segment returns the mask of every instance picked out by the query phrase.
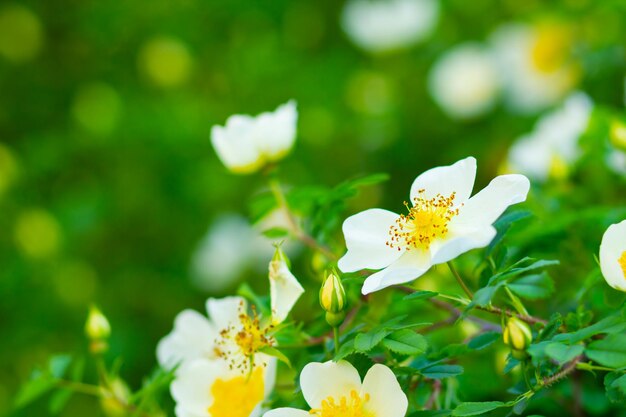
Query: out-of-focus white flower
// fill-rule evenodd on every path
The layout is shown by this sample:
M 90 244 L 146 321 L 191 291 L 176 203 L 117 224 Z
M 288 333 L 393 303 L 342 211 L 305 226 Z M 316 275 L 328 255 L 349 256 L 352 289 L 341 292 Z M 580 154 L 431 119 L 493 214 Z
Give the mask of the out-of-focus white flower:
M 611 225 L 604 234 L 600 247 L 599 258 L 602 273 L 607 283 L 612 287 L 618 290 L 626 292 L 626 220 L 619 223 Z
M 492 108 L 497 98 L 500 88 L 499 75 L 496 63 L 490 51 L 485 47 L 476 43 L 468 43 L 456 47 L 440 58 L 431 70 L 429 77 L 429 90 L 435 100 L 451 118 L 465 119 L 480 116 Z
M 493 34 L 492 41 L 504 83 L 508 103 L 513 110 L 522 113 L 533 113 L 559 102 L 568 94 L 577 83 L 579 75 L 579 67 L 572 58 L 573 41 L 572 30 L 568 26 L 558 23 L 544 23 L 532 26 L 520 24 L 510 24 L 500 28 Z
M 437 23 L 439 12 L 439 6 L 437 0 L 350 0 L 345 6 L 342 16 L 342 25 L 344 30 L 355 44 L 364 50 L 375 53 L 405 48 L 414 45 L 428 36 L 432 31 Z
M 266 412 L 263 417 L 297 417 L 358 416 L 395 417 L 404 417 L 408 406 L 408 401 L 394 374 L 386 365 L 376 364 L 369 369 L 362 383 L 358 371 L 349 363 L 343 360 L 338 362 L 312 363 L 307 364 L 302 371 L 300 378 L 300 384 L 303 395 L 311 410 L 307 411 L 290 408 L 280 408 Z
M 161 340 L 157 347 L 157 357 L 161 366 L 168 369 L 180 364 L 176 372 L 176 377 L 171 386 L 172 397 L 177 401 L 176 411 L 177 417 L 197 416 L 218 417 L 247 416 L 258 416 L 261 412 L 261 403 L 273 388 L 275 377 L 275 359 L 261 352 L 263 348 L 274 345 L 275 341 L 269 333 L 270 326 L 264 323 L 253 308 L 249 309 L 245 300 L 240 297 L 227 297 L 222 299 L 208 299 L 207 304 L 208 318 L 192 310 L 185 310 L 176 317 L 173 331 Z
M 339 261 L 338 266 L 343 272 L 352 272 L 364 269 L 383 269 L 367 277 L 361 292 L 367 294 L 397 284 L 408 282 L 424 274 L 433 265 L 445 263 L 470 250 L 488 245 L 497 233 L 492 223 L 511 205 L 525 201 L 530 185 L 528 179 L 522 175 L 504 175 L 496 177 L 489 185 L 471 198 L 476 172 L 476 160 L 471 156 L 452 165 L 430 169 L 417 177 L 410 190 L 411 203 L 405 203 L 409 211 L 408 215 L 401 215 L 382 209 L 370 209 L 352 216 L 344 221 L 343 230 L 348 251 Z
M 278 324 L 284 321 L 286 317 L 304 291 L 304 289 L 289 269 L 287 257 L 281 249 L 277 247 L 273 258 L 269 265 L 269 273 L 271 300 L 272 324 Z
M 544 181 L 550 178 L 561 178 L 567 175 L 570 166 L 580 157 L 579 138 L 586 130 L 593 107 L 592 101 L 584 93 L 575 93 L 566 100 L 563 106 L 542 117 L 537 123 L 532 132 L 519 138 L 509 151 L 508 158 L 508 169 L 514 172 L 520 172 L 536 180 Z
M 606 163 L 610 170 L 618 174 L 626 176 L 626 153 L 620 150 L 616 149 L 610 149 L 608 154 L 606 158 Z
M 237 214 L 226 214 L 219 217 L 212 223 L 206 235 L 202 238 L 192 256 L 190 266 L 191 278 L 194 285 L 201 289 L 211 293 L 218 293 L 231 288 L 246 271 L 263 272 L 267 267 L 267 259 L 271 257 L 274 252 L 272 241 L 259 233 L 270 228 L 286 228 L 289 224 L 283 210 L 275 210 L 264 217 L 258 225 L 252 226 L 246 218 Z M 286 253 L 293 255 L 296 248 L 288 241 L 282 246 Z
M 273 112 L 267 112 L 254 117 L 246 115 L 234 115 L 228 118 L 224 127 L 216 125 L 212 127 L 211 135 L 212 143 L 218 156 L 224 165 L 233 173 L 244 174 L 255 172 L 268 163 L 278 161 L 287 155 L 293 146 L 296 137 L 297 111 L 295 101 L 292 100 L 280 106 Z

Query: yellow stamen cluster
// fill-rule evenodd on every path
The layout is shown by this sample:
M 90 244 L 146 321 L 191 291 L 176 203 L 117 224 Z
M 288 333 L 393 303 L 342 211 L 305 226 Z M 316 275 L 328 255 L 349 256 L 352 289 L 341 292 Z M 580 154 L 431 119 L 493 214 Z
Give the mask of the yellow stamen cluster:
M 618 261 L 622 269 L 623 274 L 625 279 L 626 279 L 626 251 L 624 251 Z
M 558 70 L 562 65 L 566 63 L 571 46 L 571 33 L 566 26 L 556 24 L 540 27 L 537 31 L 536 38 L 531 48 L 531 60 L 535 68 L 540 72 L 549 73 Z
M 414 198 L 412 207 L 405 201 L 405 205 L 409 211 L 407 215 L 400 215 L 395 224 L 390 227 L 389 234 L 390 238 L 386 243 L 386 245 L 399 251 L 403 248 L 410 250 L 411 248 L 424 250 L 428 250 L 432 241 L 436 239 L 445 237 L 448 232 L 448 224 L 453 217 L 459 213 L 458 208 L 454 208 L 455 192 L 446 197 L 438 193 L 434 198 L 428 199 L 424 198 L 425 189 L 418 190 L 418 196 Z
M 256 407 L 264 399 L 264 373 L 263 368 L 257 367 L 249 376 L 245 375 L 235 377 L 227 380 L 217 379 L 213 384 L 211 388 L 212 405 L 208 409 L 208 413 L 213 417 L 248 417 Z
M 245 373 L 253 367 L 254 363 L 254 356 L 258 351 L 267 346 L 272 346 L 274 342 L 273 338 L 269 334 L 273 326 L 262 326 L 260 319 L 254 306 L 251 307 L 252 315 L 248 314 L 245 310 L 243 303 L 240 305 L 238 318 L 239 322 L 220 331 L 220 336 L 216 342 L 215 352 L 217 356 L 227 360 L 230 369 L 237 369 Z
M 370 412 L 364 410 L 364 406 L 370 399 L 369 394 L 365 394 L 362 399 L 354 389 L 350 393 L 350 398 L 343 397 L 342 396 L 338 403 L 332 396 L 322 401 L 321 408 L 317 409 L 313 409 L 309 411 L 310 414 L 317 417 L 376 417 Z

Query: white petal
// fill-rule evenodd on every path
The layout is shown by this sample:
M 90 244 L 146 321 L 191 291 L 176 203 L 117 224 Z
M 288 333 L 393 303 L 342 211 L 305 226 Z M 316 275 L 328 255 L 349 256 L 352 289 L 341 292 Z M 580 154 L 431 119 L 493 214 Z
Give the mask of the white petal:
M 451 232 L 462 234 L 462 231 L 472 231 L 484 226 L 493 224 L 498 218 L 510 205 L 519 203 L 525 201 L 530 187 L 530 182 L 525 176 L 517 174 L 499 176 L 493 179 L 490 184 L 466 202 L 464 206 L 460 208 L 459 215 L 452 219 L 449 226 Z
M 175 408 L 175 413 L 176 417 L 206 417 L 206 413 L 199 414 L 191 412 L 187 410 L 182 406 L 178 404 Z
M 485 226 L 469 233 L 457 236 L 441 241 L 436 241 L 432 243 L 431 248 L 433 265 L 444 263 L 449 261 L 470 250 L 487 246 L 493 239 L 497 232 L 495 228 L 491 226 Z
M 389 230 L 399 216 L 392 212 L 381 209 L 370 209 L 347 218 L 343 224 L 343 231 L 348 251 L 338 262 L 339 269 L 344 272 L 353 272 L 363 269 L 378 269 L 386 267 L 399 258 L 405 249 L 398 250 L 391 248 L 385 244 L 389 239 Z
M 252 132 L 254 128 L 254 119 L 248 116 L 238 115 L 233 115 L 228 119 L 225 127 L 219 126 L 213 126 L 211 132 L 211 137 L 212 143 L 217 154 L 224 165 L 233 172 L 242 173 L 247 173 L 254 172 L 265 163 L 253 139 Z
M 246 311 L 247 307 L 247 303 L 244 298 L 237 296 L 233 296 L 229 297 L 225 297 L 220 299 L 210 298 L 207 300 L 206 307 L 210 319 L 214 324 L 218 332 L 228 327 L 234 323 L 238 323 L 240 313 Z
M 424 274 L 432 265 L 429 253 L 417 250 L 411 250 L 406 252 L 396 261 L 386 268 L 378 272 L 371 275 L 366 279 L 362 288 L 362 294 L 368 294 L 383 289 L 390 286 L 408 282 L 413 280 Z
M 323 363 L 310 363 L 306 365 L 302 371 L 300 378 L 301 389 L 305 399 L 312 409 L 316 409 L 321 407 L 322 401 L 330 397 L 334 398 L 338 403 L 342 397 L 350 398 L 350 393 L 353 389 L 358 393 L 361 388 L 361 381 L 357 370 L 349 363 L 345 361 L 334 362 L 330 361 Z
M 626 220 L 617 224 L 611 225 L 604 234 L 600 247 L 600 263 L 602 274 L 609 285 L 617 290 L 626 291 L 626 270 L 623 269 L 618 260 L 626 253 Z
M 285 261 L 272 261 L 269 266 L 270 270 L 269 274 L 271 299 L 272 321 L 274 325 L 283 322 L 292 308 L 304 291 L 304 289 L 289 269 Z
M 264 394 L 266 398 L 271 394 L 274 388 L 276 380 L 277 364 L 277 359 L 261 353 L 257 353 L 255 356 L 255 363 L 259 363 L 264 364 Z M 256 362 L 258 360 L 261 362 Z
M 213 343 L 218 333 L 206 317 L 195 311 L 191 310 L 185 310 L 178 314 L 175 320 L 173 331 L 162 339 L 157 346 L 157 357 L 159 364 L 163 367 L 168 369 L 172 368 L 181 362 L 190 360 L 205 356 L 213 356 Z
M 413 183 L 410 192 L 411 201 L 420 196 L 419 190 L 425 190 L 421 197 L 429 199 L 436 197 L 438 193 L 446 198 L 454 192 L 456 193 L 455 204 L 457 206 L 465 201 L 470 197 L 474 184 L 476 173 L 476 159 L 473 157 L 469 157 L 455 163 L 452 165 L 433 168 L 419 175 Z
M 202 415 L 206 415 L 206 411 L 213 401 L 211 393 L 211 388 L 214 382 L 228 373 L 227 365 L 220 361 L 211 361 L 203 359 L 198 359 L 185 364 L 180 368 L 176 378 L 172 383 L 170 387 L 172 396 L 179 406 L 189 413 Z
M 256 119 L 253 134 L 253 139 L 257 147 L 264 156 L 271 161 L 275 161 L 281 158 L 290 151 L 295 141 L 298 115 L 295 101 L 292 100 L 280 106 L 273 112 L 260 114 Z
M 309 412 L 292 408 L 279 408 L 266 412 L 262 417 L 311 417 L 311 414 Z
M 368 371 L 364 379 L 361 394 L 362 399 L 365 394 L 369 394 L 369 400 L 365 404 L 365 410 L 370 412 L 377 417 L 404 417 L 408 407 L 408 401 L 394 374 L 388 367 L 381 364 L 374 364 Z

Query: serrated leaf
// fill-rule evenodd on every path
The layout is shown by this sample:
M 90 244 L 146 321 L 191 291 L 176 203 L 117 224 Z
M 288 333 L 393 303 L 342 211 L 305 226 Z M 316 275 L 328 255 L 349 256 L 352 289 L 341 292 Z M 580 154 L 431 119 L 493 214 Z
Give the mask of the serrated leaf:
M 586 347 L 585 353 L 588 358 L 604 366 L 615 368 L 619 368 L 626 367 L 626 334 L 614 334 L 608 336 L 604 339 L 593 342 Z
M 475 292 L 472 302 L 468 305 L 467 309 L 476 306 L 484 307 L 488 305 L 491 301 L 500 287 L 500 284 L 495 286 L 489 286 L 482 288 Z
M 338 361 L 345 358 L 347 356 L 356 352 L 355 344 L 354 343 L 354 339 L 350 339 L 340 346 L 338 354 L 337 354 L 333 360 Z
M 403 301 L 404 300 L 408 301 L 411 300 L 424 300 L 432 298 L 438 295 L 438 293 L 433 291 L 428 291 L 424 290 L 422 291 L 417 291 L 404 297 Z
M 258 351 L 265 354 L 276 358 L 287 365 L 287 366 L 291 368 L 291 364 L 289 358 L 280 351 L 277 349 L 271 346 L 265 346 Z
M 382 342 L 385 347 L 394 352 L 404 355 L 417 355 L 426 351 L 428 343 L 424 336 L 413 331 L 406 329 L 397 331 L 387 336 Z
M 554 360 L 562 364 L 568 362 L 572 360 L 576 357 L 582 354 L 584 350 L 584 346 L 580 345 L 575 345 L 569 346 L 559 342 L 549 342 L 545 347 L 545 354 Z
M 552 340 L 566 342 L 570 344 L 574 344 L 596 335 L 604 333 L 609 334 L 617 333 L 626 330 L 626 323 L 623 317 L 616 315 L 612 315 L 592 325 L 571 333 L 561 334 L 554 336 Z
M 493 331 L 485 332 L 471 339 L 468 344 L 468 348 L 475 350 L 480 350 L 485 348 L 489 346 L 502 337 L 501 333 Z
M 517 295 L 530 300 L 543 299 L 549 297 L 554 291 L 554 283 L 547 273 L 544 272 L 540 274 L 535 274 L 526 276 L 506 285 Z
M 393 331 L 383 328 L 377 328 L 365 333 L 359 333 L 356 337 L 354 342 L 354 346 L 357 351 L 368 352 L 381 342 L 386 336 Z
M 452 415 L 457 417 L 472 416 L 484 414 L 488 412 L 505 406 L 505 403 L 498 401 L 493 401 L 489 402 L 468 402 L 462 403 L 453 410 Z

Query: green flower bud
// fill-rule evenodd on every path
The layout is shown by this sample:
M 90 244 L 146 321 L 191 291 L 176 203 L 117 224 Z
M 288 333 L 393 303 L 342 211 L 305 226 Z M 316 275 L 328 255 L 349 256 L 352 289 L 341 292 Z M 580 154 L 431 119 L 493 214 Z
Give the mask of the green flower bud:
M 523 359 L 527 357 L 526 350 L 532 342 L 532 332 L 528 324 L 516 317 L 509 318 L 503 331 L 503 342 L 511 348 L 513 357 L 517 359 Z
M 87 320 L 85 326 L 85 334 L 91 343 L 90 348 L 93 353 L 101 353 L 107 350 L 108 347 L 106 341 L 110 335 L 111 331 L 111 328 L 108 320 L 98 308 L 92 305 L 90 308 Z
M 335 314 L 344 311 L 346 304 L 346 296 L 344 288 L 339 277 L 333 273 L 330 273 L 325 280 L 320 290 L 319 297 L 321 307 L 327 312 Z

